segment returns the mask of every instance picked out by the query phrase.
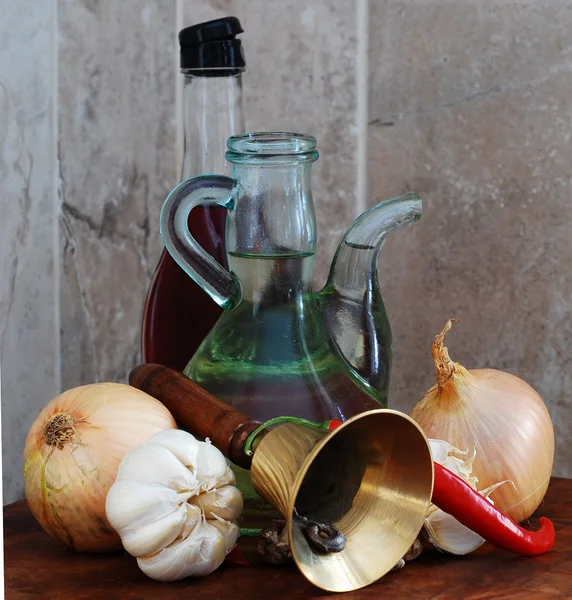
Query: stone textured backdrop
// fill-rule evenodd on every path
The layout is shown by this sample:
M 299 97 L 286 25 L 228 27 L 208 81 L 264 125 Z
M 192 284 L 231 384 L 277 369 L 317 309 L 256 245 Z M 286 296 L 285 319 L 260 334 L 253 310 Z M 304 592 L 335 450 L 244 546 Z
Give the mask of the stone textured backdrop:
M 381 254 L 380 281 L 394 332 L 394 363 L 390 403 L 407 412 L 434 380 L 429 351 L 432 339 L 450 316 L 459 319 L 447 342 L 454 358 L 471 368 L 488 366 L 510 371 L 534 385 L 549 406 L 557 433 L 555 475 L 572 476 L 572 401 L 567 393 L 572 384 L 572 327 L 567 318 L 572 287 L 571 194 L 572 72 L 572 5 L 562 0 L 543 1 L 339 0 L 213 0 L 123 1 L 22 0 L 2 13 L 0 28 L 0 356 L 2 371 L 3 503 L 22 497 L 21 456 L 25 434 L 40 409 L 59 390 L 98 380 L 124 380 L 139 356 L 139 327 L 143 300 L 160 248 L 157 219 L 164 196 L 176 182 L 179 168 L 176 34 L 182 26 L 233 13 L 241 19 L 248 70 L 244 77 L 247 129 L 300 130 L 317 135 L 321 157 L 316 166 L 313 186 L 319 226 L 316 286 L 322 285 L 335 247 L 346 226 L 370 204 L 405 191 L 417 191 L 425 201 L 422 221 L 392 235 Z
M 370 203 L 407 190 L 417 191 L 424 200 L 424 216 L 410 231 L 397 233 L 382 252 L 380 278 L 394 333 L 394 361 L 391 402 L 406 412 L 435 381 L 430 354 L 431 341 L 450 317 L 459 319 L 446 341 L 453 358 L 468 368 L 490 367 L 508 371 L 526 380 L 537 390 L 549 408 L 557 435 L 555 474 L 572 477 L 572 234 L 572 37 L 572 3 L 537 0 L 513 2 L 443 2 L 405 1 L 370 2 L 369 105 L 369 143 Z

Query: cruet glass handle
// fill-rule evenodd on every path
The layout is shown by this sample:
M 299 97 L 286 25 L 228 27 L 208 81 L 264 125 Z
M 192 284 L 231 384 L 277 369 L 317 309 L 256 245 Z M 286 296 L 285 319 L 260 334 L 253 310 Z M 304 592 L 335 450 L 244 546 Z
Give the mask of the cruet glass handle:
M 238 184 L 234 179 L 219 175 L 201 175 L 184 180 L 172 190 L 166 199 L 161 211 L 160 222 L 160 232 L 167 250 L 182 269 L 224 309 L 231 310 L 241 301 L 241 285 L 235 274 L 226 270 L 211 256 L 205 251 L 191 234 L 188 228 L 188 218 L 192 209 L 200 205 L 209 204 L 216 204 L 230 210 L 234 208 L 234 192 Z

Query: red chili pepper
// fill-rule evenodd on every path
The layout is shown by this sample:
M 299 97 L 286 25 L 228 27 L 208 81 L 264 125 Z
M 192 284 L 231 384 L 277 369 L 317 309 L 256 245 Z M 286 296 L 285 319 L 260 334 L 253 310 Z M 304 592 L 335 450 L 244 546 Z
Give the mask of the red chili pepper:
M 461 523 L 495 546 L 502 549 L 524 556 L 532 556 L 541 554 L 548 551 L 553 546 L 555 539 L 555 531 L 552 522 L 544 517 L 540 517 L 540 529 L 536 531 L 528 531 L 519 526 L 516 522 L 497 508 L 458 476 L 438 463 L 434 462 L 434 484 L 432 502 L 441 509 L 450 514 Z M 343 421 L 331 420 L 327 429 L 332 430 L 339 426 Z
M 540 517 L 540 529 L 536 531 L 528 531 L 519 526 L 516 522 L 497 508 L 458 476 L 438 463 L 434 463 L 434 484 L 432 502 L 438 507 L 451 515 L 461 523 L 495 546 L 523 556 L 532 556 L 541 554 L 548 551 L 553 545 L 555 540 L 555 531 L 552 522 L 544 517 Z
M 237 544 L 231 550 L 225 557 L 225 562 L 229 564 L 239 565 L 246 566 L 250 566 L 250 562 L 240 551 Z

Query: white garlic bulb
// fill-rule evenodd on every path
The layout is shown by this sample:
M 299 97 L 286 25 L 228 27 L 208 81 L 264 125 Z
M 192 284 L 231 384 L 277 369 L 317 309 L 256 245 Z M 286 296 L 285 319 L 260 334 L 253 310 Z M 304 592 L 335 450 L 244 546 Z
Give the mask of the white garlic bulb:
M 174 581 L 190 576 L 204 576 L 218 568 L 235 544 L 239 534 L 239 528 L 235 522 L 242 512 L 243 500 L 240 492 L 234 485 L 234 475 L 222 453 L 207 441 L 201 442 L 182 430 L 172 429 L 154 434 L 147 442 L 126 454 L 120 464 L 117 477 L 106 498 L 106 514 L 110 523 L 120 536 L 125 550 L 137 559 L 139 567 L 151 578 L 163 581 Z

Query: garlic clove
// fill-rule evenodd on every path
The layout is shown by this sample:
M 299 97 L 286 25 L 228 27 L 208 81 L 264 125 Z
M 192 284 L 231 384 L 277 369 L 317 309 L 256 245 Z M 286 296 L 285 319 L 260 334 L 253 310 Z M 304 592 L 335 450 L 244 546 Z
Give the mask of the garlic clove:
M 147 576 L 160 581 L 176 581 L 191 576 L 205 576 L 217 569 L 223 561 L 226 555 L 226 549 L 224 537 L 220 531 L 203 519 L 196 526 L 188 537 L 174 542 L 157 553 L 153 555 L 137 559 L 138 565 Z
M 192 492 L 180 494 L 164 486 L 144 484 L 128 480 L 116 480 L 106 496 L 106 515 L 112 527 L 121 534 L 124 529 L 128 529 L 136 522 L 138 528 L 154 522 L 167 514 L 171 514 L 187 501 Z
M 228 521 L 234 521 L 241 515 L 243 507 L 243 500 L 241 492 L 234 486 L 227 485 L 220 488 L 196 496 L 189 499 L 189 502 L 196 505 L 202 509 L 208 519 L 214 516 L 219 517 Z
M 124 548 L 134 556 L 144 556 L 157 551 L 180 536 L 183 530 L 191 532 L 192 528 L 190 521 L 193 518 L 195 523 L 202 515 L 200 508 L 187 504 L 191 491 L 181 494 L 163 486 L 144 484 L 128 480 L 117 480 L 111 488 L 106 499 L 106 515 L 113 528 L 120 534 Z
M 240 534 L 240 530 L 237 524 L 220 518 L 215 515 L 214 519 L 209 521 L 210 524 L 216 528 L 222 533 L 225 544 L 225 551 L 227 555 L 230 552 L 237 542 Z
M 194 473 L 197 457 L 200 450 L 200 442 L 191 434 L 185 431 L 177 429 L 178 430 L 169 430 L 161 431 L 153 435 L 147 442 L 158 445 L 168 450 L 188 469 Z
M 195 473 L 200 486 L 201 491 L 207 492 L 232 482 L 228 480 L 229 472 L 227 461 L 223 454 L 214 446 L 209 442 L 208 437 L 205 442 L 200 444 L 200 449 L 197 458 Z
M 170 544 L 179 537 L 187 522 L 188 517 L 186 509 L 184 505 L 169 514 L 165 514 L 160 518 L 143 526 L 139 525 L 131 529 L 126 528 L 122 532 L 122 540 L 125 550 L 134 557 L 139 557 L 151 555 L 159 551 Z
M 171 487 L 171 481 L 176 482 L 177 491 L 195 491 L 198 487 L 198 482 L 196 476 L 176 458 L 172 452 L 161 446 L 153 444 L 143 444 L 129 452 L 123 459 L 119 467 L 117 478 L 121 480 L 131 480 L 141 484 L 147 484 Z M 177 430 L 166 430 L 172 432 Z
M 187 517 L 184 525 L 181 531 L 179 536 L 181 539 L 186 538 L 191 534 L 194 529 L 203 519 L 203 513 L 199 507 L 189 503 L 185 503 L 185 508 L 187 513 Z
M 230 468 L 230 463 L 227 459 L 227 471 L 224 478 L 223 479 L 219 484 L 220 485 L 235 485 L 236 481 L 235 475 L 231 467 Z
M 466 527 L 449 514 L 437 508 L 425 520 L 424 527 L 430 542 L 441 551 L 456 555 L 465 555 L 472 552 L 482 545 L 486 540 Z

